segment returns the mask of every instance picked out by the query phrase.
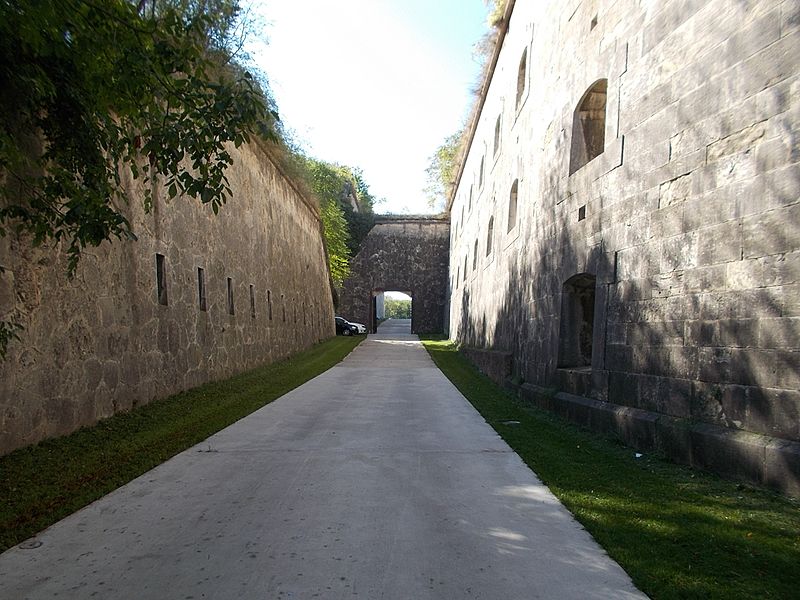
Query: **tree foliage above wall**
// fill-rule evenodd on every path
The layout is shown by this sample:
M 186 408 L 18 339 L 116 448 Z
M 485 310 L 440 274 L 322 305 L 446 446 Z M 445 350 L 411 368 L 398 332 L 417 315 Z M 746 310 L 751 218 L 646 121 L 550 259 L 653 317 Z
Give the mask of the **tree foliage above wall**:
M 428 198 L 430 208 L 436 207 L 443 208 L 454 186 L 458 170 L 460 157 L 460 149 L 464 131 L 458 131 L 445 139 L 430 159 L 430 163 L 426 171 L 428 185 L 425 190 Z
M 82 250 L 109 240 L 135 237 L 123 209 L 128 200 L 121 181 L 126 170 L 145 184 L 159 180 L 171 197 L 181 194 L 197 199 L 217 212 L 231 194 L 225 172 L 232 161 L 227 144 L 241 145 L 252 134 L 276 141 L 278 125 L 274 104 L 256 78 L 235 62 L 243 31 L 238 0 L 7 0 L 0 3 L 0 237 L 11 231 L 24 235 L 34 244 L 64 242 L 70 274 L 74 273 Z M 0 322 L 0 359 L 21 326 L 13 320 Z M 149 209 L 151 187 L 143 184 L 145 209 Z
M 357 253 L 363 239 L 372 227 L 374 221 L 373 208 L 375 200 L 371 194 L 360 170 L 333 164 L 310 158 L 305 158 L 304 163 L 312 189 L 320 201 L 323 223 L 331 273 L 336 286 L 340 288 L 350 271 L 350 259 Z
M 47 0 L 35 2 L 0 2 L 0 146 L 0 235 L 10 229 L 31 234 L 36 245 L 49 240 L 66 242 L 70 272 L 74 272 L 82 247 L 95 246 L 108 239 L 133 237 L 130 225 L 120 208 L 127 200 L 119 175 L 124 167 L 146 183 L 159 173 L 170 196 L 186 194 L 218 210 L 230 193 L 225 173 L 232 160 L 225 143 L 243 144 L 252 132 L 274 140 L 276 113 L 255 78 L 234 62 L 239 7 L 236 0 Z
M 464 124 L 459 130 L 447 137 L 429 159 L 429 165 L 426 170 L 427 178 L 426 194 L 431 208 L 444 208 L 455 186 L 460 164 L 464 157 L 470 127 Z M 502 26 L 508 0 L 485 0 L 485 4 L 490 8 L 487 17 L 488 29 L 484 36 L 474 45 L 473 52 L 478 62 L 482 64 L 479 82 L 474 90 L 474 95 L 471 116 L 467 119 L 468 123 L 477 118 L 480 92 L 489 75 L 488 71 L 491 56 L 496 46 L 499 31 Z

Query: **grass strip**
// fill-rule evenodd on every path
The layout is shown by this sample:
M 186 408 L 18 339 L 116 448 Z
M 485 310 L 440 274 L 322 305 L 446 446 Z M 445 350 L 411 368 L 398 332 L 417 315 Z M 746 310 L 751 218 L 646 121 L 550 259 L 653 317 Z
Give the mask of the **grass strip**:
M 635 451 L 612 439 L 578 428 L 542 410 L 524 405 L 484 376 L 449 342 L 432 338 L 422 341 L 437 366 L 616 561 L 627 571 L 636 585 L 652 598 L 797 598 L 800 590 L 800 502 L 770 492 L 726 480 L 674 464 L 651 453 L 637 458 Z M 518 420 L 518 425 L 503 423 Z
M 0 458 L 0 551 L 7 549 L 131 480 L 256 410 L 340 362 L 365 336 L 333 337 L 283 361 L 258 368 L 223 381 L 210 383 L 114 416 L 91 427 L 84 428 L 64 437 L 48 440 Z

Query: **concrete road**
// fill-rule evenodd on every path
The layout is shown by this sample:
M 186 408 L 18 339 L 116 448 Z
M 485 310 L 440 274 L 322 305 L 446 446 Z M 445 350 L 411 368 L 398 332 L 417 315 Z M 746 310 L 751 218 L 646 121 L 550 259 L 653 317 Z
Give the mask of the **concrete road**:
M 414 335 L 376 335 L 368 337 L 343 363 L 19 546 L 0 555 L 0 598 L 219 599 L 269 599 L 348 598 L 414 600 L 423 599 L 642 598 L 625 573 L 613 562 L 434 366 Z
M 411 319 L 396 319 L 390 318 L 379 325 L 376 332 L 381 335 L 390 335 L 394 336 L 407 335 L 411 335 Z M 416 337 L 412 339 L 417 339 Z

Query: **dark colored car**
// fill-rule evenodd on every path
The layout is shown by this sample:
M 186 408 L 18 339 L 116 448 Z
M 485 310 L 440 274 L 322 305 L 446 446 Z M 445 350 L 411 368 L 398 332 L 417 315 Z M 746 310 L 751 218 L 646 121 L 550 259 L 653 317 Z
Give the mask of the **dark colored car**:
M 358 333 L 358 327 L 341 317 L 335 317 L 336 331 L 336 335 L 343 335 L 347 336 L 354 335 Z

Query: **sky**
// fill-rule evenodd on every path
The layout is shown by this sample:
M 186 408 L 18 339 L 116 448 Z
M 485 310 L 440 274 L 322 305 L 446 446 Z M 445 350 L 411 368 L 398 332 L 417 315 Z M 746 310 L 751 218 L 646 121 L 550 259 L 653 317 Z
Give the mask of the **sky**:
M 266 74 L 284 124 L 309 155 L 330 162 L 361 168 L 372 195 L 386 200 L 375 207 L 377 213 L 416 214 L 431 212 L 424 190 L 429 159 L 445 138 L 459 129 L 468 115 L 480 68 L 472 49 L 487 30 L 486 19 L 488 10 L 481 0 L 251 0 L 251 14 L 257 25 L 258 35 L 250 38 L 247 48 L 253 62 Z

